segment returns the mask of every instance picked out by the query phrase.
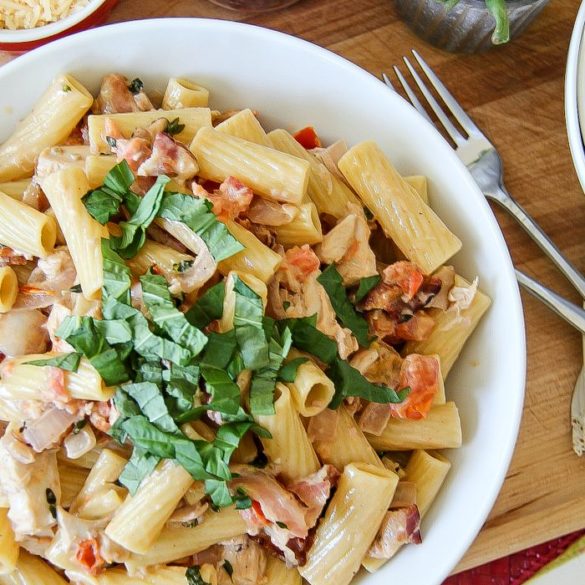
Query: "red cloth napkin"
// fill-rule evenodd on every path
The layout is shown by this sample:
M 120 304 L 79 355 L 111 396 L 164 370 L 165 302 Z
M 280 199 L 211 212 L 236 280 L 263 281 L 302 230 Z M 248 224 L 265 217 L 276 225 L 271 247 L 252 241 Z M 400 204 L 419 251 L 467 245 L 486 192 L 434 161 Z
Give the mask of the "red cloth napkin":
M 548 542 L 509 556 L 458 574 L 448 578 L 442 585 L 520 585 L 525 582 L 543 567 L 564 552 L 572 543 L 585 534 L 585 529 Z

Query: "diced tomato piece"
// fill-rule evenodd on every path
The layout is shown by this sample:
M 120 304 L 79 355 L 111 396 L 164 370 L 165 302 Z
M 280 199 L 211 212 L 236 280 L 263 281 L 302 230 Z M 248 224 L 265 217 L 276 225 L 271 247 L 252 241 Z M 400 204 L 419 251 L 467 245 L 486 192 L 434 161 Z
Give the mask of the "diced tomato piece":
M 296 140 L 306 149 L 308 150 L 322 146 L 321 142 L 313 126 L 309 126 L 300 130 L 293 135 Z
M 99 552 L 99 546 L 97 541 L 94 537 L 89 539 L 79 542 L 77 549 L 76 556 L 77 561 L 89 571 L 92 575 L 96 575 L 99 570 L 105 565 L 105 561 L 101 556 Z
M 398 261 L 386 267 L 383 272 L 383 281 L 387 284 L 399 286 L 406 296 L 408 300 L 412 299 L 416 294 L 424 282 L 424 276 L 421 270 L 413 263 L 406 261 Z
M 261 504 L 256 500 L 252 500 L 252 508 L 254 512 L 260 521 L 261 522 L 267 524 L 269 523 L 268 519 L 267 519 L 262 510 Z

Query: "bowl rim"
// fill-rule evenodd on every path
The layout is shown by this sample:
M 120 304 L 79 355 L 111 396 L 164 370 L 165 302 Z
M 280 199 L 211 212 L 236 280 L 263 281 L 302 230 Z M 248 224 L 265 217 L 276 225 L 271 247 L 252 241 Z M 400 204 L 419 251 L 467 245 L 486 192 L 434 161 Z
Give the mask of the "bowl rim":
M 578 98 L 579 62 L 582 52 L 581 48 L 585 41 L 585 0 L 583 0 L 579 9 L 573 30 L 568 51 L 565 79 L 565 117 L 569 146 L 575 169 L 583 191 L 585 191 L 585 146 L 579 120 Z
M 469 191 L 468 197 L 475 200 L 475 204 L 485 217 L 495 244 L 499 245 L 505 260 L 504 265 L 498 265 L 498 276 L 503 277 L 510 289 L 510 296 L 507 300 L 510 307 L 511 322 L 507 323 L 507 330 L 515 333 L 517 344 L 508 349 L 515 352 L 517 367 L 510 375 L 509 388 L 513 390 L 508 397 L 507 408 L 511 425 L 509 440 L 501 450 L 498 459 L 500 465 L 492 476 L 493 481 L 480 499 L 475 501 L 477 513 L 472 521 L 468 521 L 464 537 L 449 547 L 453 554 L 439 566 L 435 566 L 436 573 L 429 576 L 439 585 L 452 571 L 472 544 L 492 509 L 506 476 L 516 445 L 523 411 L 526 374 L 526 333 L 521 298 L 512 260 L 500 227 L 490 206 L 466 167 L 436 128 L 413 108 L 413 113 L 429 130 L 437 135 L 445 146 L 443 153 L 452 165 L 458 167 L 465 177 Z M 0 68 L 0 78 L 19 68 L 25 68 L 39 59 L 48 57 L 62 48 L 72 48 L 84 38 L 98 39 L 107 36 L 114 29 L 124 35 L 145 33 L 152 29 L 159 30 L 164 27 L 175 27 L 188 30 L 192 35 L 194 27 L 215 27 L 219 34 L 228 34 L 232 31 L 249 31 L 268 42 L 276 40 L 303 51 L 311 52 L 325 61 L 350 72 L 360 82 L 369 85 L 378 92 L 381 87 L 391 95 L 392 91 L 386 89 L 381 80 L 348 59 L 316 44 L 289 34 L 255 25 L 225 20 L 187 17 L 150 19 L 121 22 L 83 31 L 49 43 L 30 52 Z M 378 575 L 385 571 L 382 567 Z
M 67 31 L 83 21 L 100 8 L 107 0 L 90 0 L 86 6 L 55 22 L 30 29 L 20 29 L 16 30 L 0 29 L 0 43 L 6 45 L 13 44 L 17 45 L 46 39 Z

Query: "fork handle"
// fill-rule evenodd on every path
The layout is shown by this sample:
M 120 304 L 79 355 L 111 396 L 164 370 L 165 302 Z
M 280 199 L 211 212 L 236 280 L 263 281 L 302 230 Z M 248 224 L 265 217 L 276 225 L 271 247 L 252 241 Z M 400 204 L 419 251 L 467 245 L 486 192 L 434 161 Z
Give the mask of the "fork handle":
M 518 282 L 530 293 L 541 301 L 582 333 L 585 334 L 585 310 L 578 306 L 568 301 L 564 298 L 525 274 L 519 270 L 515 270 Z
M 571 264 L 567 260 L 556 246 L 530 215 L 517 203 L 508 192 L 500 188 L 497 192 L 485 192 L 485 196 L 495 201 L 511 213 L 531 237 L 545 253 L 550 258 L 584 298 L 585 298 L 585 277 Z

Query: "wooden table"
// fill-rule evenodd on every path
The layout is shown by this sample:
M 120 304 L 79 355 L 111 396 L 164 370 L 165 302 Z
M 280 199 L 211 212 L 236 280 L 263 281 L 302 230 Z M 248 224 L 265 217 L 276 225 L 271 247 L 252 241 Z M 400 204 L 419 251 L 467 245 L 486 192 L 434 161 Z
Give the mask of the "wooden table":
M 563 112 L 563 84 L 567 47 L 578 7 L 578 0 L 554 0 L 521 39 L 483 55 L 463 56 L 442 53 L 419 40 L 398 17 L 390 0 L 303 0 L 289 9 L 256 17 L 221 9 L 203 0 L 122 0 L 111 15 L 110 22 L 165 16 L 211 17 L 245 21 L 290 33 L 331 49 L 377 75 L 391 67 L 412 47 L 420 50 L 480 126 L 493 138 L 505 161 L 507 187 L 577 267 L 585 272 L 585 196 L 580 188 L 569 153 Z M 581 336 L 539 303 L 523 292 L 528 344 L 528 368 L 526 402 L 518 444 L 504 487 L 481 533 L 457 569 L 472 567 L 585 526 L 585 461 L 572 454 L 569 415 L 571 393 L 582 362 Z M 580 300 L 574 290 L 512 219 L 495 209 L 516 265 L 576 303 Z M 9 59 L 7 55 L 0 55 L 0 63 Z

